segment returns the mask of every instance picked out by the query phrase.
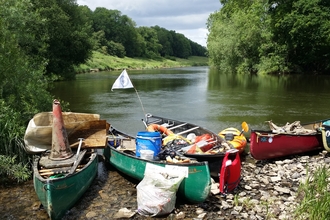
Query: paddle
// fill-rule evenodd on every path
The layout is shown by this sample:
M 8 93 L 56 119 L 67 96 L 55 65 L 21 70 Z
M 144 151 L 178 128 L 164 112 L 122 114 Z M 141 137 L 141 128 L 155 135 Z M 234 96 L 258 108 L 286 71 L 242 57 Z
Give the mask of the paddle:
M 240 134 L 241 136 L 243 132 L 248 132 L 249 131 L 249 127 L 247 123 L 245 121 L 243 122 L 242 123 L 242 130 Z
M 79 156 L 80 151 L 82 144 L 82 143 L 84 139 L 85 138 L 78 138 L 79 142 L 79 144 L 78 149 L 76 154 L 76 158 L 74 162 L 74 165 L 76 163 Z

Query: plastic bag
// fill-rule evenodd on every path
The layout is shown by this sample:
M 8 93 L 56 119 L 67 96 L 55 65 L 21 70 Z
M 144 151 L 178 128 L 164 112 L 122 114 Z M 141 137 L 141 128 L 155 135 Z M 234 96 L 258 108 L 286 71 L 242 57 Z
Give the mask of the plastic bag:
M 174 174 L 164 172 L 160 173 L 146 173 L 143 179 L 137 186 L 137 192 L 138 214 L 145 216 L 158 216 L 168 214 L 172 212 L 175 207 L 176 197 L 176 193 L 184 177 L 183 175 Z

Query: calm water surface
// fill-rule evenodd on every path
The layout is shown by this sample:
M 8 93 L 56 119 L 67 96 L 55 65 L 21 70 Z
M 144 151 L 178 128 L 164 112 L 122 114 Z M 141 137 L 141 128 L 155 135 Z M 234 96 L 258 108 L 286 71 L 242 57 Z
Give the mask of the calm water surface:
M 241 128 L 241 122 L 246 121 L 253 129 L 268 128 L 265 121 L 271 120 L 279 125 L 295 121 L 308 122 L 328 118 L 330 94 L 329 90 L 330 78 L 322 76 L 294 76 L 288 77 L 236 75 L 221 74 L 217 71 L 206 67 L 190 67 L 186 68 L 176 68 L 156 70 L 129 70 L 128 73 L 135 89 L 118 89 L 111 91 L 111 87 L 121 71 L 91 73 L 78 75 L 76 81 L 55 83 L 55 88 L 51 91 L 56 97 L 70 103 L 70 110 L 77 112 L 99 113 L 102 119 L 108 120 L 113 126 L 130 134 L 134 135 L 139 131 L 144 129 L 142 121 L 145 113 L 150 113 L 171 118 L 194 123 L 214 131 L 218 132 L 228 127 L 234 127 Z

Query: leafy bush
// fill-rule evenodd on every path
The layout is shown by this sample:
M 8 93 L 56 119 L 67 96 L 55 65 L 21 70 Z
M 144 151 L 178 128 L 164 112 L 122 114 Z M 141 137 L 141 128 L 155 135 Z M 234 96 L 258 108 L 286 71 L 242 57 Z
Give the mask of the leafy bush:
M 29 166 L 28 165 L 24 165 L 21 163 L 17 163 L 16 160 L 16 156 L 10 157 L 11 156 L 0 155 L 0 183 L 5 183 L 9 181 L 10 180 L 14 181 L 15 180 L 18 182 L 22 182 L 27 180 L 29 179 L 31 175 L 31 171 Z

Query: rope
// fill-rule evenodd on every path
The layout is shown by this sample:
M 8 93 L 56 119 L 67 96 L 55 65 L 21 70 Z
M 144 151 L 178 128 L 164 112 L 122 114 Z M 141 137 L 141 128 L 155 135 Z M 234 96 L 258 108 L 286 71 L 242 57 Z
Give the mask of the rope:
M 134 86 L 134 90 L 135 90 L 141 105 L 143 111 L 144 117 L 146 115 L 145 110 L 143 106 L 142 102 L 138 93 L 138 92 Z

